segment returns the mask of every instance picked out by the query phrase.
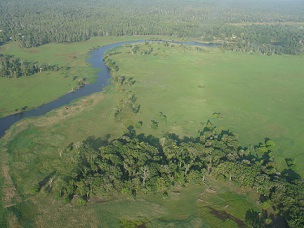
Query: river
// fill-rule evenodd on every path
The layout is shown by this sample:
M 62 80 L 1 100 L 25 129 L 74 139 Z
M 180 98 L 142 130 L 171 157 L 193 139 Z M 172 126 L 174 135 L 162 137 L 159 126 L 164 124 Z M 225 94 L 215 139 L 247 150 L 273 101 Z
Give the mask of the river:
M 12 125 L 26 117 L 31 117 L 40 116 L 45 114 L 53 110 L 62 106 L 67 105 L 72 101 L 79 98 L 90 95 L 90 94 L 101 91 L 107 86 L 111 77 L 110 71 L 105 64 L 103 60 L 104 54 L 108 51 L 114 48 L 124 45 L 136 43 L 141 43 L 146 41 L 140 40 L 136 41 L 133 41 L 116 43 L 104 46 L 94 50 L 90 53 L 90 57 L 88 61 L 92 67 L 98 69 L 97 78 L 96 82 L 92 84 L 87 84 L 73 92 L 64 95 L 57 99 L 46 104 L 44 104 L 36 108 L 26 111 L 8 116 L 6 117 L 0 118 L 0 137 L 2 137 L 5 133 Z M 173 42 L 176 44 L 181 44 L 195 46 L 204 46 L 213 47 L 218 46 L 221 44 L 213 43 L 206 43 L 190 42 Z

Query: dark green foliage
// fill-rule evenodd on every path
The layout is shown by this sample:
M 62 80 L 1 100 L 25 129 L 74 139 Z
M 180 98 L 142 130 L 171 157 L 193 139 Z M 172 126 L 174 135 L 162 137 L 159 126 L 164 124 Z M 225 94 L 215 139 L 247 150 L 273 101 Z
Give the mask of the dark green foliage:
M 135 124 L 135 128 L 140 129 L 142 127 L 143 123 L 144 122 L 140 121 Z
M 23 111 L 25 111 L 28 107 L 29 106 L 25 106 L 20 109 Z
M 274 54 L 298 54 L 303 52 L 303 43 L 304 29 L 295 22 L 303 22 L 302 3 L 295 0 L 291 3 L 282 1 L 250 1 L 245 4 L 241 1 L 234 1 L 224 5 L 222 1 L 184 1 L 180 0 L 158 1 L 139 0 L 129 1 L 115 0 L 111 1 L 99 0 L 90 0 L 86 1 L 76 0 L 51 1 L 43 0 L 37 1 L 1 0 L 0 5 L 0 45 L 10 41 L 17 41 L 21 47 L 29 48 L 49 43 L 74 42 L 83 41 L 95 36 L 155 35 L 167 35 L 177 37 L 199 37 L 206 41 L 214 42 L 221 41 L 225 50 L 255 52 L 269 55 Z M 131 52 L 145 55 L 153 53 L 153 49 L 148 48 L 140 52 L 135 45 Z M 239 23 L 238 27 L 230 23 Z
M 153 129 L 157 129 L 158 127 L 158 122 L 153 120 L 151 120 L 150 123 L 151 128 Z
M 109 58 L 105 58 L 106 62 L 105 60 L 107 66 L 112 70 L 115 72 L 116 72 L 120 69 L 119 68 L 115 62 L 111 59 Z M 120 82 L 122 85 L 124 81 L 122 80 L 124 76 L 121 77 L 117 79 L 121 80 L 117 82 Z
M 59 172 L 54 189 L 59 192 L 60 196 L 81 204 L 92 196 L 112 195 L 116 193 L 127 193 L 136 197 L 137 192 L 165 192 L 173 186 L 182 186 L 191 183 L 203 183 L 208 175 L 213 175 L 218 178 L 231 181 L 235 184 L 242 187 L 249 187 L 256 190 L 262 196 L 260 200 L 270 202 L 277 214 L 285 218 L 290 227 L 299 227 L 304 224 L 304 202 L 303 181 L 299 179 L 289 182 L 277 169 L 271 154 L 275 147 L 274 143 L 268 139 L 249 152 L 245 149 L 240 147 L 236 137 L 231 131 L 224 131 L 218 132 L 213 124 L 209 120 L 199 132 L 199 136 L 180 139 L 176 134 L 167 134 L 157 142 L 153 142 L 142 135 L 137 135 L 134 126 L 128 127 L 128 133 L 119 138 L 114 140 L 99 148 L 93 147 L 88 139 L 81 143 L 70 144 L 63 156 L 70 156 L 72 163 L 70 171 Z M 261 227 L 272 224 L 272 219 L 266 212 L 260 213 L 253 211 L 247 211 L 246 222 L 254 227 Z
M 218 112 L 219 113 L 215 112 L 211 115 L 215 118 L 220 119 L 224 118 L 223 117 L 223 114 Z
M 122 96 L 119 98 L 114 111 L 114 117 L 116 118 L 120 118 L 125 115 L 129 113 L 131 113 L 135 115 L 139 113 L 141 108 L 141 105 L 137 103 L 137 97 L 134 93 L 133 95 L 131 88 L 137 82 L 132 78 L 134 77 L 129 77 L 117 75 L 114 75 L 113 79 L 113 83 L 117 86 L 116 88 L 120 91 Z M 110 58 L 106 57 L 105 61 L 107 65 L 112 71 L 117 72 L 119 69 L 115 62 L 113 62 Z
M 159 118 L 161 122 L 166 123 L 167 121 L 167 116 L 162 112 L 159 113 Z
M 303 180 L 299 180 L 291 182 L 290 183 L 282 180 L 275 182 L 272 191 L 270 195 L 270 199 L 272 203 L 276 206 L 278 211 L 286 218 L 287 222 L 290 227 L 303 227 L 304 225 L 304 184 Z
M 295 168 L 295 162 L 293 158 L 286 158 L 285 161 L 287 165 L 289 168 L 289 169 L 294 170 Z
M 265 223 L 267 222 L 267 211 L 264 210 L 261 212 L 254 211 L 252 208 L 250 211 L 249 209 L 246 213 L 245 219 L 246 223 L 252 227 L 265 227 Z
M 264 25 L 250 25 L 237 27 L 230 30 L 234 35 L 232 39 L 228 42 L 224 42 L 223 47 L 226 50 L 248 52 L 255 53 L 259 53 L 267 55 L 278 54 L 300 54 L 303 50 L 303 45 L 300 39 L 300 37 L 304 35 L 304 31 L 301 27 L 297 26 L 291 26 L 276 24 L 268 24 Z
M 13 57 L 14 56 L 2 55 L 0 53 L 0 77 L 4 77 L 17 78 L 21 76 L 29 76 L 36 73 L 44 71 L 57 71 L 61 69 L 63 68 L 56 65 L 40 64 L 36 62 L 35 63 Z

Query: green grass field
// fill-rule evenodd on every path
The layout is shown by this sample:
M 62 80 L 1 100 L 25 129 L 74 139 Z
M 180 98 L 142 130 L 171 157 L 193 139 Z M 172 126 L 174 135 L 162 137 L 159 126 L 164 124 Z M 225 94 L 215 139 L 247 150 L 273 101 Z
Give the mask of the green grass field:
M 148 39 L 151 37 L 138 36 L 126 37 L 96 37 L 86 41 L 75 43 L 48 44 L 35 48 L 21 49 L 16 42 L 9 43 L 0 47 L 0 53 L 14 56 L 32 62 L 46 63 L 52 65 L 56 64 L 60 66 L 70 67 L 70 70 L 62 70 L 58 72 L 48 72 L 38 73 L 34 75 L 21 77 L 16 79 L 4 78 L 0 77 L 0 118 L 16 112 L 16 108 L 20 111 L 23 107 L 27 106 L 28 109 L 36 107 L 54 100 L 63 95 L 73 90 L 77 85 L 78 79 L 85 78 L 88 83 L 94 82 L 96 77 L 95 70 L 89 67 L 89 65 L 86 61 L 89 56 L 89 52 L 94 48 L 112 43 L 124 41 L 144 39 Z M 73 76 L 77 76 L 76 80 Z
M 201 127 L 201 122 L 205 122 L 209 119 L 220 128 L 227 128 L 240 135 L 240 140 L 243 145 L 256 144 L 268 137 L 275 141 L 278 148 L 275 154 L 276 159 L 283 170 L 286 166 L 283 158 L 292 157 L 296 159 L 297 170 L 304 175 L 304 168 L 300 165 L 304 158 L 301 144 L 304 140 L 302 128 L 304 108 L 303 83 L 303 56 L 263 56 L 229 52 L 225 53 L 219 48 L 204 48 L 204 52 L 193 48 L 177 45 L 170 47 L 154 43 L 152 53 L 148 55 L 130 53 L 131 47 L 118 49 L 122 53 L 111 56 L 120 69 L 116 74 L 134 78 L 134 85 L 122 87 L 112 85 L 107 88 L 104 94 L 97 93 L 76 101 L 69 105 L 53 111 L 42 117 L 26 119 L 14 125 L 0 141 L 1 157 L 4 164 L 8 166 L 13 186 L 4 189 L 9 220 L 27 227 L 30 223 L 45 227 L 50 226 L 68 227 L 73 225 L 110 227 L 141 222 L 146 223 L 148 227 L 170 226 L 175 227 L 219 227 L 237 227 L 236 223 L 230 219 L 222 221 L 211 213 L 209 207 L 219 211 L 225 211 L 236 218 L 244 221 L 246 210 L 257 207 L 251 194 L 239 194 L 227 184 L 211 181 L 211 186 L 217 191 L 207 192 L 205 186 L 178 189 L 179 193 L 170 193 L 168 199 L 163 199 L 161 195 L 138 196 L 137 200 L 118 195 L 114 200 L 77 207 L 73 207 L 55 199 L 43 191 L 33 197 L 33 186 L 55 170 L 64 169 L 69 162 L 61 157 L 63 149 L 72 142 L 79 142 L 90 136 L 96 137 L 98 141 L 114 138 L 123 134 L 129 126 L 142 120 L 143 124 L 136 132 L 147 135 L 160 136 L 166 132 L 173 132 L 181 136 L 195 135 Z M 137 103 L 141 105 L 140 113 L 136 115 L 125 109 L 118 118 L 114 118 L 115 107 L 129 95 L 136 94 Z M 65 44 L 84 54 L 78 60 L 84 71 L 93 71 L 86 66 L 85 55 L 90 47 L 98 46 L 98 38 L 90 44 L 77 49 L 77 44 Z M 211 117 L 214 112 L 223 113 L 223 120 Z M 157 121 L 159 125 L 157 129 L 151 128 L 151 120 Z M 4 178 L 4 186 L 9 186 L 10 178 Z M 167 116 L 166 122 L 161 118 L 160 111 Z M 143 44 L 139 49 L 143 51 L 149 47 Z M 19 56 L 25 55 L 25 50 L 19 50 Z M 45 50 L 50 45 L 45 45 L 38 49 Z M 12 46 L 11 53 L 19 49 Z M 14 193 L 7 196 L 7 190 Z M 61 43 L 57 48 L 59 54 Z M 54 56 L 53 61 L 59 61 Z M 32 221 L 27 220 L 28 215 Z
M 147 123 L 150 119 L 157 119 L 158 113 L 162 112 L 167 115 L 167 123 L 162 130 L 174 132 L 178 134 L 194 134 L 201 122 L 209 119 L 220 128 L 229 129 L 240 135 L 240 140 L 243 145 L 256 144 L 264 141 L 264 138 L 270 138 L 276 142 L 277 147 L 276 158 L 282 169 L 286 167 L 284 158 L 294 158 L 297 162 L 298 173 L 304 174 L 304 169 L 300 162 L 304 160 L 303 146 L 304 136 L 302 128 L 304 120 L 304 92 L 303 88 L 304 80 L 304 68 L 303 64 L 304 56 L 263 56 L 228 52 L 224 53 L 219 49 L 208 49 L 204 52 L 200 52 L 193 49 L 182 47 L 167 48 L 162 45 L 153 44 L 155 50 L 149 55 L 131 54 L 127 53 L 111 56 L 120 67 L 119 74 L 134 77 L 137 81 L 134 90 L 142 107 L 142 114 L 143 122 Z M 223 114 L 223 120 L 216 119 L 211 116 L 215 111 Z

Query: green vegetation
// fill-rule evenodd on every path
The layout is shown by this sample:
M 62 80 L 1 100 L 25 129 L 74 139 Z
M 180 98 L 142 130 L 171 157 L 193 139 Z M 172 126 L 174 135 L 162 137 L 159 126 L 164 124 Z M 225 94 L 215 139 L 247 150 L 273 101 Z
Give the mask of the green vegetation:
M 2 0 L 0 4 L 0 44 L 15 41 L 22 47 L 26 48 L 39 46 L 48 43 L 77 42 L 98 36 L 157 35 L 167 35 L 175 37 L 194 37 L 203 41 L 223 42 L 226 49 L 238 51 L 255 52 L 266 54 L 298 54 L 303 52 L 303 40 L 304 32 L 302 24 L 303 20 L 302 4 L 301 0 L 283 1 L 270 0 L 266 2 L 262 0 L 248 1 L 244 2 L 239 0 L 227 3 L 221 0 L 213 1 L 208 0 L 202 1 L 192 0 L 188 1 L 176 0 L 157 1 L 137 0 L 130 2 L 119 0 L 106 1 L 102 0 L 90 0 L 86 1 L 78 0 L 51 1 L 43 0 L 38 1 L 28 0 L 25 4 L 17 0 Z
M 0 189 L 1 187 L 0 194 L 0 224 L 3 226 L 7 225 L 6 224 L 6 210 L 4 209 L 3 200 L 4 199 L 2 190 L 4 189 L 3 182 L 3 178 L 1 175 L 0 180 Z
M 21 59 L 15 58 L 11 56 L 1 56 L 1 53 L 0 55 L 0 76 L 3 77 L 12 77 L 17 78 L 21 76 L 28 76 L 39 72 L 48 71 L 58 71 L 63 68 L 56 65 L 53 66 L 45 64 L 41 64 L 30 62 L 25 61 Z
M 30 109 L 51 101 L 96 79 L 96 69 L 91 68 L 87 62 L 90 51 L 100 46 L 116 42 L 136 40 L 153 40 L 117 48 L 106 53 L 104 59 L 113 76 L 111 84 L 103 92 L 90 95 L 38 118 L 28 118 L 15 124 L 0 140 L 1 177 L 0 182 L 0 227 L 223 227 L 302 227 L 304 223 L 303 143 L 304 101 L 303 82 L 304 25 L 303 3 L 299 0 L 212 1 L 208 0 L 156 0 L 109 1 L 101 0 L 38 0 L 1 0 L 0 8 L 0 117 Z M 168 40 L 221 43 L 217 48 L 185 46 Z
M 300 161 L 304 159 L 301 144 L 304 138 L 300 125 L 303 121 L 303 98 L 304 94 L 301 86 L 304 82 L 302 77 L 303 65 L 302 66 L 303 56 L 273 56 L 255 55 L 227 52 L 219 48 L 203 48 L 203 51 L 181 45 L 173 45 L 169 47 L 156 43 L 147 45 L 136 45 L 139 49 L 146 50 L 150 45 L 154 51 L 149 55 L 139 54 L 132 54 L 132 49 L 134 45 L 123 49 L 117 49 L 122 53 L 111 56 L 120 69 L 118 74 L 133 77 L 136 82 L 132 88 L 133 93 L 137 95 L 142 114 L 141 120 L 148 125 L 151 120 L 157 121 L 165 131 L 171 131 L 177 134 L 194 134 L 202 119 L 207 119 L 213 116 L 212 121 L 220 128 L 229 129 L 240 134 L 240 142 L 244 145 L 252 144 L 252 142 L 262 142 L 266 136 L 270 138 L 278 145 L 275 154 L 281 169 L 287 168 L 285 158 L 299 158 L 295 168 L 299 173 L 304 174 Z M 167 118 L 166 124 L 160 120 L 159 112 L 164 112 Z M 151 134 L 156 134 L 153 130 L 145 129 Z
M 18 212 L 21 217 L 16 220 L 21 224 L 26 214 L 17 211 L 30 207 L 33 212 L 33 223 L 45 224 L 40 220 L 50 221 L 52 211 L 64 205 L 61 199 L 48 210 L 42 205 L 54 200 L 54 193 L 67 197 L 76 208 L 74 212 L 63 211 L 66 217 L 73 218 L 84 210 L 88 210 L 101 225 L 114 224 L 122 225 L 145 224 L 156 227 L 172 224 L 179 226 L 188 226 L 192 224 L 211 226 L 223 225 L 230 226 L 247 221 L 251 224 L 257 221 L 264 224 L 275 223 L 281 214 L 295 227 L 301 220 L 296 221 L 293 216 L 301 214 L 301 205 L 296 206 L 291 202 L 301 196 L 300 183 L 295 184 L 298 177 L 295 171 L 303 172 L 297 160 L 291 159 L 299 152 L 285 150 L 279 137 L 297 137 L 283 135 L 288 130 L 276 131 L 284 126 L 288 129 L 296 119 L 290 119 L 290 115 L 301 115 L 301 108 L 297 114 L 286 111 L 289 119 L 288 126 L 280 121 L 282 116 L 272 94 L 266 88 L 274 86 L 276 98 L 293 107 L 297 103 L 290 103 L 284 92 L 286 85 L 293 86 L 292 94 L 296 97 L 300 96 L 301 66 L 302 56 L 261 56 L 245 54 L 227 53 L 217 48 L 199 48 L 168 44 L 146 44 L 137 45 L 137 52 L 132 54 L 135 45 L 118 48 L 107 54 L 106 62 L 113 67 L 113 81 L 104 94 L 94 94 L 63 108 L 51 112 L 43 117 L 24 120 L 12 128 L 3 139 L 3 152 L 9 155 L 7 160 L 14 183 L 18 190 L 18 196 L 11 197 L 11 204 L 19 207 L 12 206 L 8 216 L 11 221 Z M 144 147 L 146 152 L 164 151 L 163 146 L 170 141 L 175 142 L 176 150 L 194 152 L 198 155 L 205 150 L 198 147 L 215 147 L 223 140 L 232 148 L 231 153 L 203 154 L 202 166 L 205 171 L 183 175 L 188 163 L 181 163 L 183 168 L 173 177 L 175 184 L 168 182 L 168 176 L 161 176 L 164 180 L 162 189 L 158 191 L 154 181 L 147 179 L 143 188 L 141 175 L 137 174 L 142 166 L 136 163 L 145 159 L 134 159 L 136 168 L 129 170 L 134 173 L 131 179 L 123 167 L 117 174 L 113 168 L 120 165 L 106 166 L 104 162 L 116 156 L 115 162 L 123 161 L 120 152 L 145 157 L 145 153 L 137 153 Z M 206 131 L 198 131 L 211 123 L 201 123 L 210 117 L 218 127 L 213 131 L 222 132 L 228 128 L 227 134 L 217 138 L 213 135 L 203 137 Z M 264 195 L 259 206 L 253 205 L 258 196 L 253 197 L 249 187 Z M 265 119 L 269 115 L 275 123 L 263 121 L 263 125 L 250 126 L 249 117 L 255 122 Z M 231 180 L 237 187 L 220 190 L 224 180 Z M 57 213 L 52 224 L 65 224 Z M 90 168 L 96 161 L 101 166 L 102 174 L 97 167 L 92 173 Z M 101 187 L 86 188 L 97 181 L 103 181 Z M 272 212 L 271 205 L 277 205 L 276 215 L 270 219 Z M 290 68 L 284 72 L 285 66 L 293 67 L 292 74 L 286 75 Z M 232 132 L 240 133 L 241 148 L 235 139 L 238 135 Z M 205 180 L 209 187 L 195 185 Z M 274 69 L 279 64 L 282 69 L 279 75 Z M 185 212 L 182 206 L 193 199 Z M 245 146 L 255 142 L 264 142 L 257 146 Z M 189 166 L 189 173 L 194 171 L 199 167 Z M 157 208 L 148 213 L 142 214 L 148 208 Z M 246 198 L 241 194 L 236 194 L 235 190 L 245 192 Z M 108 178 L 96 178 L 96 175 L 108 175 Z M 254 74 L 252 69 L 259 69 L 259 74 Z M 168 161 L 164 157 L 156 160 L 164 162 Z M 255 110 L 255 102 L 260 104 L 259 109 Z M 269 135 L 274 141 L 264 140 Z M 187 146 L 194 140 L 196 146 Z M 279 199 L 284 199 L 285 204 L 281 205 Z M 34 217 L 44 211 L 40 218 Z M 144 50 L 153 50 L 148 55 Z M 154 175 L 154 180 L 163 180 Z M 91 224 L 84 219 L 82 224 Z M 222 114 L 224 118 L 213 118 Z M 221 181 L 214 183 L 215 177 Z M 272 182 L 278 177 L 280 182 Z M 177 161 L 169 164 L 178 164 L 179 155 Z M 137 194 L 133 200 L 132 192 Z M 108 215 L 100 218 L 98 214 Z M 126 210 L 135 213 L 126 214 Z M 240 75 L 236 70 L 239 65 Z M 131 152 L 135 147 L 137 152 Z M 274 129 L 268 128 L 279 125 Z
M 289 173 L 285 171 L 281 174 L 276 167 L 273 151 L 274 143 L 269 140 L 252 149 L 242 148 L 233 133 L 225 131 L 217 132 L 215 127 L 209 121 L 199 133 L 198 138 L 188 137 L 180 140 L 176 134 L 169 134 L 160 139 L 151 140 L 137 134 L 132 126 L 128 127 L 129 132 L 121 137 L 110 142 L 104 142 L 108 145 L 96 149 L 95 139 L 91 137 L 81 143 L 71 144 L 62 153 L 63 160 L 71 160 L 70 168 L 48 175 L 40 187 L 52 191 L 56 191 L 58 195 L 71 201 L 76 199 L 76 204 L 83 204 L 92 197 L 98 197 L 122 193 L 126 193 L 135 197 L 140 192 L 163 192 L 163 196 L 168 196 L 168 191 L 173 187 L 186 186 L 192 183 L 198 184 L 205 181 L 206 176 L 213 175 L 218 179 L 228 180 L 241 187 L 249 187 L 261 195 L 263 204 L 270 203 L 275 209 L 275 214 L 283 215 L 291 227 L 298 227 L 304 224 L 304 208 L 302 204 L 304 181 L 290 180 Z M 258 225 L 262 225 L 268 220 L 268 224 L 272 223 L 273 215 L 266 215 L 258 221 Z M 229 218 L 235 218 L 227 213 L 221 213 L 211 207 L 212 211 L 220 217 L 224 215 Z M 247 219 L 251 224 L 256 223 L 256 219 L 250 220 L 253 215 L 249 214 Z M 234 219 L 239 225 L 243 220 Z M 54 183 L 48 179 L 56 179 Z
M 89 53 L 93 48 L 104 45 L 121 41 L 142 39 L 147 37 L 139 37 L 97 37 L 80 43 L 66 44 L 50 44 L 34 48 L 22 49 L 15 43 L 10 43 L 0 47 L 0 52 L 7 55 L 15 57 L 11 59 L 15 59 L 19 64 L 21 60 L 25 62 L 32 63 L 39 61 L 39 63 L 47 63 L 52 66 L 60 66 L 64 68 L 58 71 L 44 71 L 33 74 L 29 77 L 11 78 L 6 78 L 0 77 L 0 117 L 6 116 L 15 112 L 21 111 L 23 107 L 30 109 L 52 101 L 65 94 L 72 91 L 80 86 L 84 83 L 94 83 L 96 76 L 96 71 L 90 67 L 86 61 Z M 18 76 L 20 70 L 20 75 L 23 75 L 21 67 L 17 64 L 19 68 L 13 72 L 13 68 L 9 67 L 12 71 L 12 75 Z

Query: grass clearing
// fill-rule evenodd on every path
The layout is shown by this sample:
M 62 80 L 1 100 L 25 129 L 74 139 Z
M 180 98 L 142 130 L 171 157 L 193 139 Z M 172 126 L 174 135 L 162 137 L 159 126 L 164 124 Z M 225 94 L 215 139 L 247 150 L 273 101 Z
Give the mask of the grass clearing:
M 0 97 L 1 101 L 0 106 L 0 116 L 5 116 L 14 113 L 17 108 L 19 112 L 23 107 L 30 109 L 52 101 L 66 93 L 76 86 L 76 82 L 72 81 L 71 78 L 66 77 L 60 72 L 51 72 L 49 73 L 40 73 L 27 77 L 23 77 L 15 79 L 4 78 L 0 78 Z

